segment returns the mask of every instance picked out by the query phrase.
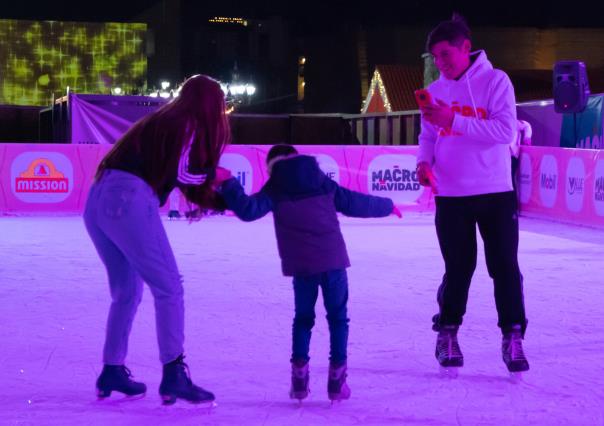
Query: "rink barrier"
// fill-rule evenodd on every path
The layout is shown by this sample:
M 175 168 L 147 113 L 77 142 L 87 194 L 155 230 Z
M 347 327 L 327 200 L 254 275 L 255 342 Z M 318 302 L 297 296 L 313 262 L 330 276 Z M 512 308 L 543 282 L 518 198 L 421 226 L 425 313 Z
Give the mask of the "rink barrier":
M 77 214 L 83 211 L 87 193 L 99 162 L 112 146 L 106 145 L 64 144 L 0 144 L 1 177 L 0 182 L 0 214 L 7 215 L 30 214 Z M 433 211 L 434 201 L 430 190 L 419 185 L 415 171 L 417 147 L 367 146 L 322 146 L 298 146 L 299 153 L 315 155 L 322 170 L 331 178 L 343 186 L 356 191 L 389 197 L 405 211 Z M 270 145 L 232 145 L 227 147 L 221 159 L 221 165 L 231 170 L 233 176 L 239 180 L 247 193 L 257 192 L 267 180 L 265 160 Z M 186 208 L 184 200 L 176 194 L 163 209 L 164 211 L 176 205 L 181 211 Z
M 523 215 L 549 219 L 576 224 L 604 228 L 604 150 L 530 146 L 521 148 L 518 178 L 520 208 Z
M 92 182 L 97 165 L 111 147 L 107 145 L 51 144 L 0 144 L 0 214 L 7 215 L 29 214 L 77 214 L 83 211 L 88 189 Z M 519 171 L 519 196 L 521 212 L 527 215 L 604 228 L 604 151 L 550 147 L 522 147 Z M 434 199 L 430 190 L 418 184 L 415 168 L 418 146 L 310 146 L 297 146 L 300 153 L 314 155 L 323 171 L 342 186 L 359 192 L 390 197 L 405 211 L 434 211 Z M 270 145 L 230 145 L 221 158 L 221 165 L 229 169 L 241 183 L 247 193 L 257 192 L 267 180 L 265 160 Z M 181 211 L 186 208 L 184 200 L 176 194 L 162 210 L 177 206 Z

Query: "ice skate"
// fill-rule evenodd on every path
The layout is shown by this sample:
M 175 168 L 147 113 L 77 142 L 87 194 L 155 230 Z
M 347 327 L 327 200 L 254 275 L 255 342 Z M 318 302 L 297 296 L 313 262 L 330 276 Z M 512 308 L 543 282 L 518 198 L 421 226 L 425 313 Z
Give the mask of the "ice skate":
M 457 336 L 458 326 L 442 325 L 438 334 L 436 345 L 435 355 L 440 365 L 440 373 L 447 377 L 455 378 L 458 374 L 458 368 L 463 366 L 464 360 L 458 343 Z
M 182 355 L 175 360 L 163 366 L 163 375 L 159 390 L 160 395 L 164 405 L 171 405 L 175 403 L 177 399 L 182 399 L 192 403 L 206 403 L 211 406 L 215 406 L 215 396 L 210 392 L 192 383 L 188 366 L 184 361 L 184 356 Z
M 522 333 L 520 325 L 514 325 L 509 329 L 504 331 L 502 339 L 502 357 L 505 364 L 513 379 L 521 379 L 521 373 L 529 370 L 529 365 L 523 351 L 522 342 Z
M 347 364 L 345 363 L 338 366 L 330 363 L 328 381 L 328 397 L 332 402 L 350 399 L 351 391 L 346 381 L 347 375 Z
M 180 212 L 177 210 L 170 210 L 168 213 L 168 218 L 171 220 L 175 219 L 179 219 L 181 216 Z
M 300 402 L 307 397 L 310 392 L 309 387 L 309 365 L 308 361 L 292 361 L 291 366 L 291 386 L 289 395 L 291 399 L 296 399 Z
M 97 396 L 101 400 L 110 396 L 113 391 L 116 391 L 124 394 L 130 397 L 137 396 L 144 396 L 147 389 L 145 383 L 136 382 L 131 379 L 132 375 L 129 369 L 123 365 L 105 365 L 96 383 Z

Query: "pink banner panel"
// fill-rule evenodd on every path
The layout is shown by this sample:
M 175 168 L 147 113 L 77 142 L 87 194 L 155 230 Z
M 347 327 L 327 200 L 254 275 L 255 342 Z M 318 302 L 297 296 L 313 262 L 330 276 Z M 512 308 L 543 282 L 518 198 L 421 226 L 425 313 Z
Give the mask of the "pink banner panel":
M 590 226 L 604 227 L 604 155 L 602 150 L 572 149 L 553 147 L 522 147 L 521 151 L 518 182 L 519 186 L 519 199 L 522 213 L 528 215 Z
M 301 154 L 312 155 L 317 158 L 320 168 L 332 179 L 342 186 L 359 192 L 388 197 L 405 210 L 422 211 L 433 210 L 434 206 L 433 198 L 430 190 L 419 185 L 415 171 L 417 147 L 351 146 L 305 146 L 296 147 Z M 265 158 L 270 146 L 249 146 L 233 145 L 227 149 L 221 160 L 221 165 L 229 169 L 240 180 L 247 194 L 258 191 L 267 180 Z
M 0 144 L 0 214 L 63 213 L 81 213 L 98 163 L 112 146 L 105 145 L 38 144 Z M 550 147 L 522 147 L 519 175 L 519 196 L 522 214 L 599 227 L 604 226 L 604 151 Z M 298 146 L 299 151 L 316 157 L 322 170 L 331 178 L 343 186 L 356 191 L 389 197 L 405 211 L 433 211 L 434 200 L 430 190 L 418 184 L 415 169 L 417 147 L 363 146 Z M 265 159 L 270 146 L 233 145 L 228 147 L 222 157 L 220 164 L 229 170 L 242 184 L 246 192 L 251 194 L 260 190 L 268 178 Z M 183 212 L 187 204 L 177 192 L 161 211 L 165 211 L 174 206 Z
M 356 161 L 350 161 L 357 175 L 356 179 L 358 183 L 358 191 L 369 194 L 391 198 L 395 204 L 405 210 L 414 211 L 426 211 L 434 209 L 433 195 L 430 189 L 420 185 L 415 171 L 418 146 L 410 147 L 379 146 L 381 147 L 367 147 L 362 150 L 356 150 L 355 154 L 361 157 Z
M 82 211 L 83 203 L 88 186 L 85 182 L 93 164 L 82 164 L 80 154 L 85 158 L 94 154 L 98 147 L 94 146 L 77 146 L 61 144 L 2 144 L 5 148 L 0 179 L 3 194 L 6 201 L 2 211 L 3 214 L 35 213 L 78 213 Z

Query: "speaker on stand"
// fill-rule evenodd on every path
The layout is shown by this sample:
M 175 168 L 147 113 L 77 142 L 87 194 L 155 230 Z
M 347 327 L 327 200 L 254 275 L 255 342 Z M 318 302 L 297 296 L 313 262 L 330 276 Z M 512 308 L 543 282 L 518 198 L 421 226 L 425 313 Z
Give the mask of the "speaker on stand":
M 590 91 L 585 64 L 581 61 L 559 61 L 555 63 L 553 73 L 553 88 L 554 108 L 556 113 L 573 113 L 574 137 L 575 147 L 577 140 L 577 131 L 576 114 L 585 110 L 590 95 Z

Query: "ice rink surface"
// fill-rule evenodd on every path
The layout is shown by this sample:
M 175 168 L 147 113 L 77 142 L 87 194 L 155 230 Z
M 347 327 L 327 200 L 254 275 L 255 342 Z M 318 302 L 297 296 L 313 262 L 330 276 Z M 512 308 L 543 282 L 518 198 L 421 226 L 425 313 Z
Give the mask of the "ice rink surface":
M 435 292 L 444 271 L 431 215 L 410 214 L 401 219 L 340 219 L 353 266 L 349 269 L 350 295 L 349 381 L 352 399 L 331 406 L 327 398 L 328 334 L 321 298 L 317 305 L 317 320 L 311 344 L 310 395 L 301 405 L 288 399 L 293 293 L 290 279 L 281 276 L 271 216 L 250 224 L 229 216 L 206 217 L 197 223 L 166 220 L 165 225 L 185 281 L 186 353 L 194 382 L 216 393 L 218 406 L 212 410 L 182 402 L 168 408 L 161 405 L 157 390 L 161 378 L 151 293 L 146 289 L 133 327 L 127 364 L 136 378 L 148 384 L 147 397 L 133 401 L 117 396 L 97 402 L 93 386 L 102 366 L 101 353 L 109 296 L 105 271 L 87 235 L 81 217 L 0 217 L 0 425 L 356 425 L 604 425 L 604 231 L 522 217 L 519 257 L 525 280 L 525 298 L 529 324 L 524 345 L 532 369 L 518 382 L 511 379 L 502 361 L 492 286 L 481 249 L 464 322 L 458 336 L 466 361 L 456 380 L 440 376 L 434 354 L 435 334 L 430 328 L 432 315 L 436 312 Z

